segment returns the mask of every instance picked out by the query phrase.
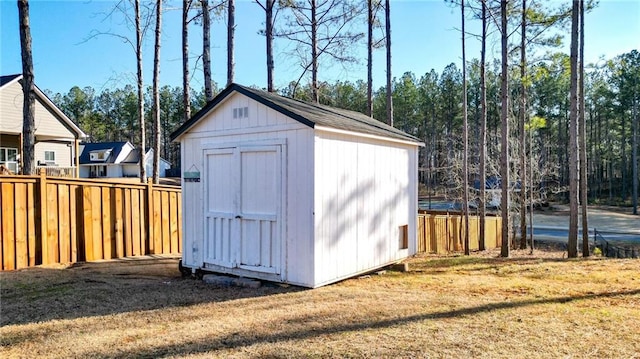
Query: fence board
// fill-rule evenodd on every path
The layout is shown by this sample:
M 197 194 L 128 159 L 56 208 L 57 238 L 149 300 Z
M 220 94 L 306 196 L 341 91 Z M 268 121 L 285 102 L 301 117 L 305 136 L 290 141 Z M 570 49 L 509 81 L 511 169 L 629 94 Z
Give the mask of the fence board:
M 111 222 L 113 217 L 111 205 L 111 188 L 103 187 L 101 190 L 102 201 L 101 199 L 102 207 L 102 221 L 103 257 L 105 259 L 112 259 L 112 229 L 113 227 Z
M 138 189 L 131 189 L 131 197 L 132 219 L 131 221 L 132 225 L 132 234 L 133 254 L 134 256 L 141 255 L 141 247 L 140 243 L 141 239 L 141 227 L 142 229 L 140 214 L 140 197 Z
M 78 186 L 70 185 L 69 188 L 69 208 L 70 214 L 69 218 L 71 230 L 70 235 L 70 261 L 73 263 L 80 261 L 79 260 L 78 256 L 79 248 L 78 236 L 79 228 L 78 222 L 80 211 L 81 206 L 78 206 L 78 200 L 79 196 L 77 196 Z
M 179 253 L 178 248 L 178 242 L 179 240 L 177 227 L 178 227 L 177 217 L 178 217 L 176 212 L 178 211 L 177 206 L 177 194 L 174 192 L 169 192 L 169 210 L 170 234 L 170 239 L 171 247 L 169 253 Z
M 131 198 L 131 188 L 127 188 L 123 190 L 124 204 L 124 218 L 123 216 L 124 224 L 124 240 L 125 256 L 134 256 L 133 250 L 132 229 L 131 217 L 132 211 L 131 207 L 132 203 Z
M 169 205 L 168 192 L 161 193 L 162 229 L 163 244 L 162 253 L 169 253 L 171 248 L 170 237 L 170 232 L 169 215 L 168 211 Z
M 91 191 L 91 187 L 83 187 L 82 191 L 83 195 L 83 224 L 85 244 L 84 249 L 84 256 L 86 261 L 90 261 L 94 260 L 93 253 L 93 239 L 92 214 Z
M 153 241 L 154 245 L 153 249 L 153 253 L 158 254 L 162 254 L 163 242 L 161 224 L 161 205 L 160 201 L 161 195 L 160 191 L 154 190 L 152 198 L 153 204 L 153 218 L 152 216 L 154 230 L 153 235 Z
M 123 212 L 123 189 L 115 188 L 114 191 L 114 201 L 115 231 L 115 235 L 116 257 L 120 258 L 125 256 L 124 251 L 124 245 Z
M 2 266 L 3 270 L 11 270 L 16 269 L 15 264 L 15 244 L 14 211 L 14 185 L 9 183 L 2 183 L 2 218 L 3 234 L 2 249 L 3 261 Z
M 28 225 L 27 223 L 28 248 L 29 266 L 36 266 L 36 258 L 39 258 L 37 253 L 36 228 L 35 204 L 34 189 L 34 183 L 27 183 L 27 217 Z
M 104 258 L 103 251 L 102 226 L 102 218 L 101 187 L 91 187 L 91 201 L 92 205 L 91 220 L 91 227 L 93 230 L 92 238 L 93 258 L 96 260 L 100 260 Z
M 67 239 L 71 237 L 70 214 L 69 187 L 66 185 L 58 185 L 58 192 L 59 200 L 58 202 L 59 222 L 58 226 L 59 232 L 60 263 L 65 263 L 72 262 L 71 257 L 71 243 Z
M 176 192 L 177 194 L 176 208 L 177 214 L 177 218 L 178 240 L 178 253 L 182 253 L 182 234 L 183 236 L 182 227 L 182 199 L 181 192 Z
M 15 264 L 17 269 L 28 267 L 29 260 L 28 258 L 27 229 L 27 188 L 25 183 L 16 183 L 14 188 L 15 212 L 14 220 L 15 226 L 15 243 L 16 259 Z
M 58 231 L 59 227 L 58 212 L 58 186 L 54 184 L 47 184 L 46 188 L 47 196 L 47 233 L 46 238 L 42 240 L 47 242 L 47 263 L 59 263 L 60 258 L 59 251 L 60 253 L 59 244 L 59 235 Z

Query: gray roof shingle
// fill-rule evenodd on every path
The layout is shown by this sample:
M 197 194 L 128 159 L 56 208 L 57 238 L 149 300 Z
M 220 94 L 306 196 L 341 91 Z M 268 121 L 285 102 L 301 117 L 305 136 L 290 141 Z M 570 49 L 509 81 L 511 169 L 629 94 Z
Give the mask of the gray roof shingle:
M 231 84 L 190 119 L 171 134 L 171 140 L 174 140 L 194 125 L 225 98 L 235 91 L 252 98 L 262 104 L 288 116 L 308 126 L 313 128 L 317 125 L 331 128 L 413 142 L 420 144 L 420 140 L 393 127 L 358 112 L 336 108 L 319 104 L 306 102 L 282 96 L 272 93 L 235 84 Z

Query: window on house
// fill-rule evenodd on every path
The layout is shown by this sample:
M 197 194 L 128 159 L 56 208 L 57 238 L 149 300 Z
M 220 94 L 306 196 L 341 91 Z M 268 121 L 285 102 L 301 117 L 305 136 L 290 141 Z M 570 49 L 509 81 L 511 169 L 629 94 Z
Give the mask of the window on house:
M 18 148 L 0 148 L 0 165 L 4 165 L 6 167 L 14 173 L 18 173 L 18 164 L 17 160 L 18 156 Z
M 111 152 L 111 150 L 96 150 L 98 151 L 94 151 L 90 152 L 90 160 L 93 161 L 104 161 L 107 159 Z
M 55 151 L 44 151 L 45 157 L 45 162 L 50 163 L 55 163 Z

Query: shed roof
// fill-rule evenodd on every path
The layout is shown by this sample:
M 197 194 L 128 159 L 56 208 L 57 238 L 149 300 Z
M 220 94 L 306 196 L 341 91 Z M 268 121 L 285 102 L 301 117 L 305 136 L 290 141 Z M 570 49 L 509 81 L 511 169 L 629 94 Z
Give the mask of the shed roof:
M 235 91 L 248 97 L 303 124 L 313 128 L 317 125 L 342 130 L 412 142 L 421 143 L 419 139 L 384 123 L 360 113 L 319 104 L 306 102 L 282 96 L 277 94 L 243 86 L 235 83 L 230 85 L 175 131 L 171 135 L 172 142 L 187 131 L 226 98 Z

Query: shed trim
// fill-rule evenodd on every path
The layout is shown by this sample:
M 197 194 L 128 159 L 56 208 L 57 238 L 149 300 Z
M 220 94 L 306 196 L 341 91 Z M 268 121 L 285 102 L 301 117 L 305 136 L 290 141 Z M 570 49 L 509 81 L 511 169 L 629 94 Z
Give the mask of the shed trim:
M 318 131 L 340 134 L 348 135 L 379 140 L 390 142 L 397 143 L 419 147 L 423 147 L 426 145 L 421 142 L 407 141 L 394 138 L 387 137 L 368 134 L 358 132 L 350 131 L 323 126 L 316 125 L 315 128 Z

